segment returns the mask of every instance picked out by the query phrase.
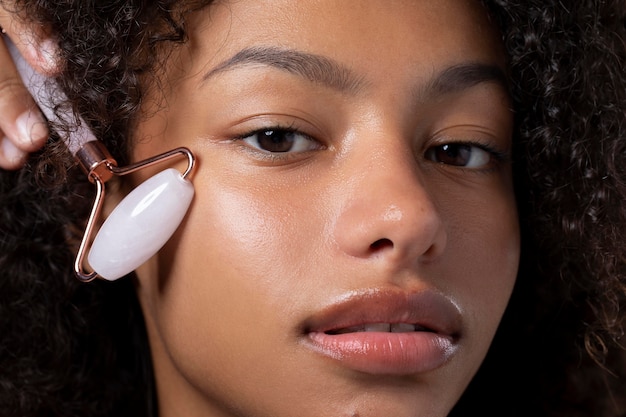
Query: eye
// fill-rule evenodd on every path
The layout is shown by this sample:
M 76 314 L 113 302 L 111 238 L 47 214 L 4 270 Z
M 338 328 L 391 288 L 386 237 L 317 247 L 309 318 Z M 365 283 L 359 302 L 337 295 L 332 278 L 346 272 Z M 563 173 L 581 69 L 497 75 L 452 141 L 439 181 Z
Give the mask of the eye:
M 427 150 L 425 155 L 428 160 L 447 165 L 469 168 L 482 168 L 487 166 L 492 160 L 494 153 L 478 145 L 462 143 L 449 143 L 433 147 Z
M 269 153 L 290 153 L 305 152 L 311 150 L 320 149 L 321 145 L 316 140 L 305 134 L 293 129 L 277 128 L 271 128 L 254 131 L 240 137 L 243 142 L 252 147 L 261 151 Z

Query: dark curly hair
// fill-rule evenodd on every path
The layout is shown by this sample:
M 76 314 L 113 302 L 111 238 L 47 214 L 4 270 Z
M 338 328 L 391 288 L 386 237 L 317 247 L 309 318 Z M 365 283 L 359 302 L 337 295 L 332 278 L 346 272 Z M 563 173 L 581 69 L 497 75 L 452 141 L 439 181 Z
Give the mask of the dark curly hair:
M 487 359 L 451 415 L 626 417 L 626 354 L 619 343 L 626 325 L 626 205 L 626 33 L 624 0 L 483 0 L 495 24 L 500 27 L 507 55 L 517 123 L 514 158 L 516 190 L 522 228 L 522 261 L 517 285 Z M 131 279 L 80 284 L 72 274 L 73 248 L 85 221 L 93 190 L 54 135 L 43 150 L 31 156 L 26 167 L 17 172 L 0 172 L 0 410 L 6 416 L 157 416 L 154 385 L 145 327 Z M 57 37 L 65 66 L 58 80 L 73 106 L 122 165 L 127 159 L 132 128 L 140 114 L 138 110 L 147 88 L 160 88 L 157 75 L 170 50 L 185 41 L 185 15 L 212 2 L 205 0 L 114 0 L 103 2 L 76 0 L 23 0 L 10 3 L 21 17 L 47 26 Z

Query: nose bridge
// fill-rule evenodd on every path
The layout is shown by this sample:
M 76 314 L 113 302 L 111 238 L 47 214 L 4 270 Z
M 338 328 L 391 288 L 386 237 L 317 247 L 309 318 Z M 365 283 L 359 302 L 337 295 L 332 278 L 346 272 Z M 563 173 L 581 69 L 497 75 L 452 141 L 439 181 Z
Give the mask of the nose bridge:
M 335 233 L 336 239 L 342 250 L 352 256 L 361 257 L 379 256 L 384 254 L 386 258 L 395 262 L 422 259 L 429 259 L 440 253 L 445 245 L 445 231 L 437 205 L 408 143 L 392 137 L 388 137 L 377 141 L 376 146 L 371 147 L 363 146 L 362 149 L 375 149 L 375 152 L 355 152 L 345 168 L 354 173 L 347 182 L 349 188 L 336 224 Z

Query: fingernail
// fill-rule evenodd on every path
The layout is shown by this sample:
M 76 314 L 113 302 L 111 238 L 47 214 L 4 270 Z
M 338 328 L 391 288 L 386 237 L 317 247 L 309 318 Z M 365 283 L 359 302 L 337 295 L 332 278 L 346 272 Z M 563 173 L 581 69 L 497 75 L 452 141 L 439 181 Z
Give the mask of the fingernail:
M 48 135 L 47 123 L 46 122 L 38 111 L 26 111 L 19 116 L 16 120 L 16 125 L 18 133 L 18 140 L 26 146 L 36 146 L 46 139 Z
M 25 161 L 27 154 L 16 147 L 7 137 L 3 137 L 0 143 L 0 151 L 6 161 L 13 165 L 17 165 L 22 163 Z

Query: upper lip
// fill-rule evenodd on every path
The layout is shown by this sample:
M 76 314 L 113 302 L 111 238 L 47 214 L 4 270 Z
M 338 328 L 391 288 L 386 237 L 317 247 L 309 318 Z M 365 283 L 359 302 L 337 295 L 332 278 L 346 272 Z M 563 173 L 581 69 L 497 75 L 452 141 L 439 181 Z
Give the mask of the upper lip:
M 458 338 L 462 328 L 462 316 L 457 305 L 444 295 L 434 290 L 406 291 L 391 289 L 368 289 L 345 294 L 338 300 L 323 308 L 317 313 L 310 316 L 303 324 L 305 333 L 318 332 L 331 332 L 346 328 L 378 323 L 401 323 L 414 324 L 441 335 Z

